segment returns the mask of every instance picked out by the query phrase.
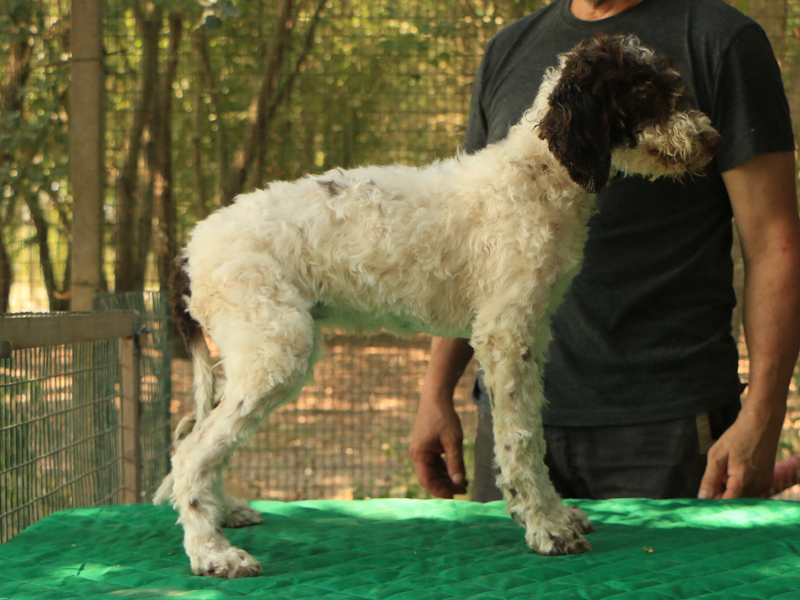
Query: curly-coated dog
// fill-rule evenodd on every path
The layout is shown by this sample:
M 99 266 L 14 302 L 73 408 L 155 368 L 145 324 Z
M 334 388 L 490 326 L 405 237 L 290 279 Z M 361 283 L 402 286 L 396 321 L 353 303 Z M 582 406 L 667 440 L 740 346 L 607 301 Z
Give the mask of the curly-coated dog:
M 544 463 L 542 375 L 550 336 L 549 319 L 579 267 L 595 195 L 617 173 L 658 177 L 700 173 L 723 142 L 704 114 L 687 108 L 683 80 L 672 61 L 649 50 L 632 37 L 595 36 L 559 57 L 559 66 L 547 72 L 534 103 L 504 141 L 471 155 L 463 155 L 422 168 L 394 166 L 337 170 L 245 194 L 198 225 L 179 261 L 175 309 L 195 363 L 196 412 L 180 426 L 182 439 L 172 461 L 172 472 L 158 492 L 156 501 L 173 500 L 185 532 L 184 544 L 194 573 L 222 577 L 252 576 L 261 569 L 255 558 L 230 544 L 219 527 L 248 525 L 261 519 L 246 503 L 225 495 L 218 472 L 237 444 L 247 438 L 270 411 L 298 395 L 318 355 L 321 325 L 411 334 L 417 332 L 470 339 L 484 372 L 493 407 L 498 478 L 510 515 L 525 527 L 527 544 L 542 555 L 581 553 L 591 548 L 582 535 L 592 528 L 580 509 L 564 506 L 550 483 Z M 215 407 L 209 357 L 201 325 L 219 347 L 228 382 Z

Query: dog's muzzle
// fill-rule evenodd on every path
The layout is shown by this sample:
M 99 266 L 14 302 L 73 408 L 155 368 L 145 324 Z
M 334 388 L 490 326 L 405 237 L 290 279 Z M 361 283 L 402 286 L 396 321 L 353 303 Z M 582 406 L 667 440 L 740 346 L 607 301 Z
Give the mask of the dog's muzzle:
M 724 139 L 717 132 L 707 131 L 701 134 L 701 140 L 704 147 L 710 156 L 713 156 L 719 153 L 724 147 Z

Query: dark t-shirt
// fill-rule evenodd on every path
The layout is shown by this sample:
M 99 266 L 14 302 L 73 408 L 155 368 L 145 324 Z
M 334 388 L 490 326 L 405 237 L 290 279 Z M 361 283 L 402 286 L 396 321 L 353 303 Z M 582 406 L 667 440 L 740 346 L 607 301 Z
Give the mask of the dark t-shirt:
M 579 21 L 569 11 L 569 0 L 558 0 L 504 29 L 488 44 L 475 85 L 464 149 L 470 153 L 503 138 L 532 103 L 545 70 L 556 63 L 556 56 L 595 32 L 634 34 L 646 45 L 671 57 L 679 64 L 694 104 L 708 115 L 725 140 L 725 148 L 713 161 L 705 176 L 678 182 L 625 176 L 606 187 L 597 197 L 598 212 L 591 220 L 583 267 L 553 319 L 553 339 L 545 377 L 545 424 L 581 426 L 642 423 L 682 417 L 716 408 L 738 397 L 741 387 L 738 377 L 738 352 L 729 326 L 735 298 L 732 287 L 732 208 L 720 173 L 758 154 L 794 149 L 788 105 L 778 67 L 765 34 L 757 24 L 720 0 L 647 0 L 611 18 L 592 22 Z

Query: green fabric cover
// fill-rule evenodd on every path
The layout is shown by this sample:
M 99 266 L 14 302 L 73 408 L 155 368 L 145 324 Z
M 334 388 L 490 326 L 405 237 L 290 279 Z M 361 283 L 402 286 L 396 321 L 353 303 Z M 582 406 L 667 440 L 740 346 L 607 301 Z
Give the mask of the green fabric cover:
M 265 569 L 260 577 L 229 580 L 192 576 L 181 545 L 182 533 L 172 508 L 136 505 L 66 510 L 45 518 L 0 547 L 0 598 L 56 600 L 71 598 L 111 598 L 134 599 L 167 598 L 215 599 L 244 597 L 261 599 L 318 598 L 395 600 L 547 598 L 555 599 L 800 599 L 800 504 L 772 501 L 615 500 L 579 503 L 598 529 L 589 536 L 595 552 L 577 556 L 547 558 L 534 555 L 524 544 L 523 531 L 505 515 L 500 501 L 484 505 L 455 501 L 390 499 L 358 501 L 258 502 L 252 505 L 265 514 L 262 525 L 226 531 L 231 541 L 257 557 Z

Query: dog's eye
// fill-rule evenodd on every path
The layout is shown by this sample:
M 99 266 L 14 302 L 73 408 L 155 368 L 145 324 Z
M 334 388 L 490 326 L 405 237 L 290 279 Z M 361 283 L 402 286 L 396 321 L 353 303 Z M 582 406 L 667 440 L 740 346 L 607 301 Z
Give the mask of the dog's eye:
M 647 150 L 649 155 L 654 157 L 658 157 L 660 154 L 659 150 L 658 150 L 654 148 L 651 148 Z

